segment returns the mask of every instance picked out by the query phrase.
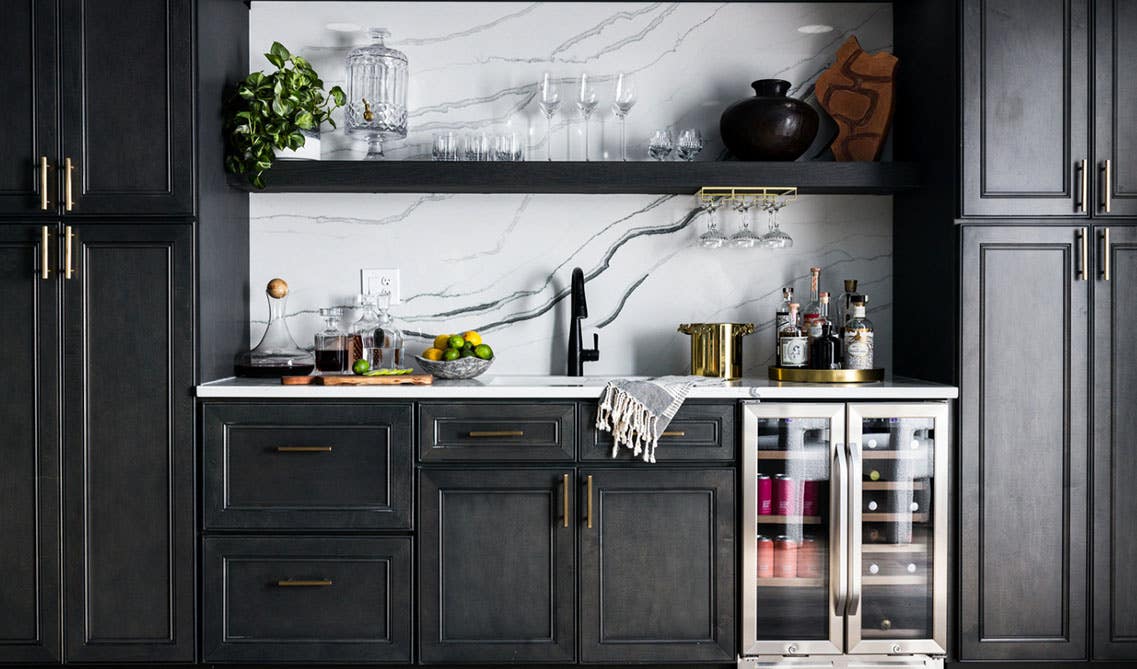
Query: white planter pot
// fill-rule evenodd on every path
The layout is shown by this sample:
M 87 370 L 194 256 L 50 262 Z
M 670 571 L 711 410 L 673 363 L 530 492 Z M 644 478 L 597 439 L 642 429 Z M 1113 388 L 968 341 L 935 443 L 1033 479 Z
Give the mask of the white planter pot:
M 321 144 L 319 132 L 302 131 L 305 137 L 305 144 L 297 150 L 285 149 L 274 149 L 275 157 L 280 160 L 321 160 Z

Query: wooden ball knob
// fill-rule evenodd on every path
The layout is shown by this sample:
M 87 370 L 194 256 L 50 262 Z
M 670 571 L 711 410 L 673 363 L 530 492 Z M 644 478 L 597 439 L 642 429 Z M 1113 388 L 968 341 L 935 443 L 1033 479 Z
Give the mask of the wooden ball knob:
M 266 291 L 271 297 L 279 299 L 285 297 L 288 293 L 288 286 L 287 282 L 279 278 L 274 278 L 267 284 Z

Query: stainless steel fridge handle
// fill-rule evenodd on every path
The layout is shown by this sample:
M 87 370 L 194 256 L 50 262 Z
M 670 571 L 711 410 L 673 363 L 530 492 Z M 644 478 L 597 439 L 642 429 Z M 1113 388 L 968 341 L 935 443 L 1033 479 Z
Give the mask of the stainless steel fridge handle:
M 848 499 L 850 540 L 849 545 L 849 591 L 846 615 L 853 616 L 858 612 L 862 586 L 861 557 L 862 528 L 860 518 L 860 496 L 858 491 L 863 475 L 863 466 L 859 444 L 849 443 L 847 447 L 850 466 L 850 482 Z
M 832 465 L 836 486 L 834 523 L 837 530 L 837 544 L 834 548 L 838 563 L 834 571 L 835 577 L 832 582 L 834 605 L 834 615 L 844 616 L 848 600 L 848 509 L 845 501 L 848 497 L 848 473 L 844 443 L 835 446 Z

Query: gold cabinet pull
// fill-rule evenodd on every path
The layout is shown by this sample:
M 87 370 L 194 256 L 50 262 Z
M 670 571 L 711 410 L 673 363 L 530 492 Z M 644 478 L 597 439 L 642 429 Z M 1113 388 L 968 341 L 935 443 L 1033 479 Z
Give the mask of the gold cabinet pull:
M 72 279 L 75 272 L 72 266 L 73 250 L 73 241 L 77 236 L 70 225 L 65 227 L 64 242 L 64 278 L 68 280 Z
M 39 161 L 40 181 L 40 205 L 42 211 L 47 211 L 50 206 L 48 191 L 48 182 L 49 162 L 47 156 L 41 156 Z
M 1088 186 L 1087 163 L 1087 159 L 1082 159 L 1080 162 L 1080 195 L 1079 210 L 1083 213 L 1087 213 Z
M 588 475 L 586 479 L 586 494 L 587 498 L 586 525 L 588 529 L 591 529 L 593 525 L 592 516 L 593 518 L 593 479 L 592 475 Z
M 1111 256 L 1110 239 L 1110 230 L 1108 227 L 1103 230 L 1103 251 L 1104 255 L 1103 260 L 1103 277 L 1104 281 L 1110 281 L 1111 277 L 1110 254 Z
M 675 430 L 677 431 L 665 431 L 659 436 L 664 437 L 682 437 L 686 436 L 686 431 Z
M 1111 172 L 1111 159 L 1105 159 L 1103 167 L 1103 183 L 1104 189 L 1102 201 L 1103 201 L 1103 208 L 1105 213 L 1111 213 L 1111 199 L 1112 195 Z
M 490 430 L 488 431 L 472 431 L 468 432 L 468 438 L 502 438 L 511 437 L 518 438 L 524 436 L 524 430 Z
M 568 528 L 569 524 L 570 507 L 569 506 L 569 497 L 570 475 L 566 472 L 562 477 L 563 505 L 563 527 Z
M 73 197 L 72 178 L 72 174 L 75 167 L 70 157 L 66 157 L 64 166 L 65 186 L 65 211 L 69 212 L 73 210 L 74 204 Z
M 50 278 L 50 269 L 49 264 L 50 254 L 49 250 L 50 242 L 50 235 L 49 226 L 45 225 L 41 227 L 40 272 L 41 279 L 46 280 Z
M 328 579 L 305 580 L 293 579 L 287 579 L 283 580 L 278 580 L 275 584 L 279 587 L 329 587 L 333 585 L 333 581 Z
M 333 446 L 277 446 L 275 450 L 279 453 L 329 453 L 333 451 Z

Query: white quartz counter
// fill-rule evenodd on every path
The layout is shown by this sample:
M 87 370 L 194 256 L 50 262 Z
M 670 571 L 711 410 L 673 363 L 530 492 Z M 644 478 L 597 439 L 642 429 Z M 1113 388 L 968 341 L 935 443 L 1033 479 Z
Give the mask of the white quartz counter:
M 433 385 L 363 386 L 286 386 L 275 380 L 232 378 L 207 383 L 197 387 L 197 396 L 203 398 L 269 399 L 597 399 L 607 381 L 604 377 L 520 376 L 485 376 L 467 381 L 436 380 Z M 925 400 L 958 398 L 957 387 L 897 377 L 879 382 L 859 384 L 820 384 L 782 383 L 759 378 L 747 378 L 718 385 L 694 387 L 689 397 L 695 399 L 810 400 Z

